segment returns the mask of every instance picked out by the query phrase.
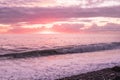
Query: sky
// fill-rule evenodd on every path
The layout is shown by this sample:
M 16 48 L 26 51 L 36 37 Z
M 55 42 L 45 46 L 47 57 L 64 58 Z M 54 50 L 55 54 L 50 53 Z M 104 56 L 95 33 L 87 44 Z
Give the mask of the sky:
M 45 34 L 64 33 L 85 33 L 110 32 L 120 32 L 120 0 L 0 0 L 0 34 Z

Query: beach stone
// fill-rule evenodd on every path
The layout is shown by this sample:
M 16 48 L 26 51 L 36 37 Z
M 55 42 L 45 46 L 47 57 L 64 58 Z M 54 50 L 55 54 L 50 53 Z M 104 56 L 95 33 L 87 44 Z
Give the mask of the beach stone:
M 102 80 L 102 76 L 94 76 L 94 79 L 92 80 Z
M 120 76 L 116 76 L 113 80 L 120 80 Z
M 120 72 L 120 67 L 118 66 L 116 66 L 111 69 L 112 70 L 116 72 Z

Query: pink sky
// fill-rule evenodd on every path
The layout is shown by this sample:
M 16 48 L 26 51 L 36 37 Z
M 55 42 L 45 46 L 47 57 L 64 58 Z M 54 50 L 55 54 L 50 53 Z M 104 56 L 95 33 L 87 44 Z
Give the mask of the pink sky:
M 119 32 L 120 30 L 120 1 L 118 0 L 16 0 L 18 1 L 12 0 L 0 0 L 0 34 L 4 34 L 3 33 L 7 34 L 11 33 L 16 34 L 37 33 L 72 33 L 91 32 L 105 32 L 103 31 Z

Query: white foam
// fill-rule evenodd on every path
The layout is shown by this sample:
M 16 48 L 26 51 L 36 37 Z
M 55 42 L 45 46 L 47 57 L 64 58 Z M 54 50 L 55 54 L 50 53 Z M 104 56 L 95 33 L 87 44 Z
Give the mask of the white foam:
M 35 58 L 20 59 L 10 60 L 1 60 L 0 63 L 0 79 L 3 80 L 9 80 L 7 79 L 14 80 L 32 80 L 36 79 L 45 80 L 52 80 L 68 76 L 75 75 L 82 73 L 84 73 L 101 69 L 111 67 L 118 65 L 120 65 L 120 58 L 119 60 L 120 55 L 120 51 L 119 49 L 117 50 L 112 50 L 99 52 L 95 52 L 82 54 L 68 54 L 64 55 L 43 57 Z

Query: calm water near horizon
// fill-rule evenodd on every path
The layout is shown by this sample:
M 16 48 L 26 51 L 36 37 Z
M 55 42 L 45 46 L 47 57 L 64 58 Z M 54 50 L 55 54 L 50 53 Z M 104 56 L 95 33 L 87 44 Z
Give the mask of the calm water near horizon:
M 60 34 L 33 34 L 27 35 L 29 34 L 24 35 L 20 34 L 22 35 L 16 34 L 12 35 L 11 33 L 11 35 L 3 34 L 4 35 L 0 35 L 0 54 L 4 54 L 11 53 L 21 52 L 35 50 L 52 49 L 62 47 L 70 46 L 85 45 L 90 44 L 105 43 L 116 42 L 120 42 L 120 38 L 119 34 L 77 34 L 75 35 L 76 34 L 71 35 L 73 34 L 68 34 L 64 35 Z

